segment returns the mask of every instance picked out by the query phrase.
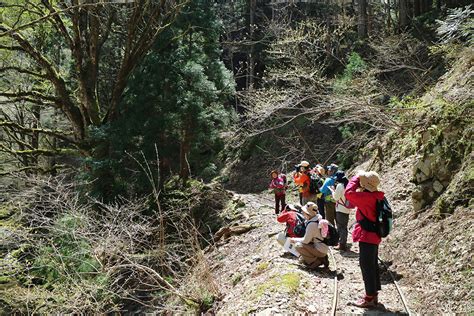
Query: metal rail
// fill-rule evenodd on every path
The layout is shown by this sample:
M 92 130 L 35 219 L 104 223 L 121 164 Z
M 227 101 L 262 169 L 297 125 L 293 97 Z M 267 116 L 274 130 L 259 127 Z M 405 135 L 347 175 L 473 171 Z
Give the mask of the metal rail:
M 336 275 L 335 274 L 334 281 L 334 291 L 332 303 L 331 315 L 333 316 L 337 315 L 336 314 L 338 299 L 338 276 L 337 278 L 338 272 L 337 273 L 338 270 L 337 261 L 336 261 L 331 248 L 329 248 L 329 252 L 331 255 L 332 261 L 334 262 Z
M 378 258 L 378 259 L 386 269 L 392 279 L 394 284 L 396 287 L 398 293 L 399 293 L 401 300 L 406 312 L 408 315 L 412 315 L 412 314 L 409 309 L 408 304 L 405 297 L 398 284 L 398 283 L 392 273 L 388 268 L 388 267 L 383 260 L 379 257 Z

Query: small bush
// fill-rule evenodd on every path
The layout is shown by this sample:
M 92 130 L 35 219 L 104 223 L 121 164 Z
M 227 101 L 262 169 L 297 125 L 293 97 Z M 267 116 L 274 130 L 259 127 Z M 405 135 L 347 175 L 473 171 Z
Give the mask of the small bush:
M 334 84 L 334 88 L 336 92 L 343 93 L 345 89 L 349 86 L 352 80 L 366 71 L 368 67 L 367 65 L 360 55 L 356 52 L 352 52 L 348 58 L 348 62 L 342 75 L 342 76 L 337 79 Z

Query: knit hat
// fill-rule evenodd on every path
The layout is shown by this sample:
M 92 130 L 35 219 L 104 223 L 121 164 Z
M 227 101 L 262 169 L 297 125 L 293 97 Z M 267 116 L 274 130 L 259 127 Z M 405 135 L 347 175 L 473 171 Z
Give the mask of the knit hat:
M 326 167 L 328 168 L 325 168 L 329 171 L 334 170 L 332 171 L 337 171 L 338 169 L 338 165 L 337 165 L 333 163 L 334 164 L 332 164 Z
M 302 211 L 308 215 L 311 217 L 309 218 L 311 218 L 317 215 L 318 208 L 316 204 L 312 202 L 308 202 L 305 206 L 302 207 Z
M 372 171 L 367 172 L 363 171 L 359 173 L 360 185 L 362 188 L 366 189 L 371 192 L 378 191 L 378 186 L 380 183 L 380 178 L 378 174 L 376 172 Z
M 309 167 L 310 163 L 307 161 L 301 161 L 301 164 L 300 162 L 299 166 L 304 167 Z
M 337 171 L 334 175 L 336 181 L 339 182 L 344 181 L 342 180 L 346 178 L 346 177 L 345 173 L 343 172 L 345 171 Z

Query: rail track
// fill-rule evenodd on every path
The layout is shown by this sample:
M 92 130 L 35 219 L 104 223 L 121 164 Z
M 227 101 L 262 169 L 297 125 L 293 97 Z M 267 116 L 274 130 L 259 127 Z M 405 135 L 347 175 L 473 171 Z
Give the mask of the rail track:
M 332 259 L 333 264 L 334 262 L 335 274 L 333 284 L 333 288 L 334 288 L 332 300 L 331 315 L 336 315 L 339 301 L 339 282 L 338 277 L 342 271 L 339 266 L 337 261 L 331 248 L 329 248 L 329 253 Z M 410 311 L 408 303 L 401 289 L 392 272 L 388 268 L 385 262 L 378 256 L 378 261 L 384 266 L 390 276 L 392 282 L 395 286 L 397 292 L 399 296 L 406 314 L 411 316 L 415 314 Z M 273 202 L 273 199 L 266 197 L 262 199 L 269 202 Z M 348 226 L 349 232 L 353 226 L 356 222 L 355 221 Z
M 334 283 L 333 287 L 334 287 L 332 302 L 331 315 L 335 316 L 337 312 L 338 303 L 339 295 L 339 290 L 338 277 L 340 269 L 338 265 L 337 261 L 333 253 L 333 250 L 330 248 L 329 250 L 332 261 L 334 264 L 335 270 Z M 406 299 L 392 272 L 388 268 L 384 261 L 379 257 L 378 258 L 379 262 L 383 265 L 389 274 L 393 283 L 395 286 L 398 294 L 400 298 L 406 314 L 410 316 L 413 315 L 410 310 Z

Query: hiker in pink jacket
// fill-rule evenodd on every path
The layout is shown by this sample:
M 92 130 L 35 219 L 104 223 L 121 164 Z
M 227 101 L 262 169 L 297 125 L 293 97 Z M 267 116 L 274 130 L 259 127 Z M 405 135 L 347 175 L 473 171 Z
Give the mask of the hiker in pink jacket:
M 356 223 L 352 232 L 353 242 L 359 242 L 359 262 L 365 286 L 365 296 L 353 304 L 356 306 L 365 308 L 374 307 L 378 304 L 378 291 L 381 290 L 380 276 L 378 266 L 378 246 L 382 240 L 376 233 L 368 231 L 363 228 L 360 223 L 365 219 L 375 223 L 376 219 L 376 201 L 384 198 L 384 193 L 378 190 L 380 179 L 378 174 L 372 171 L 368 172 L 362 171 L 351 179 L 346 187 L 345 196 L 348 201 L 356 208 Z
M 279 172 L 275 170 L 274 169 L 271 173 L 271 175 L 272 179 L 269 186 L 269 189 L 273 190 L 275 197 L 275 214 L 279 214 L 279 213 L 281 209 L 282 213 L 285 208 L 286 204 L 285 200 L 286 194 L 286 187 L 287 185 L 286 180 L 286 176 L 283 174 L 279 174 Z

